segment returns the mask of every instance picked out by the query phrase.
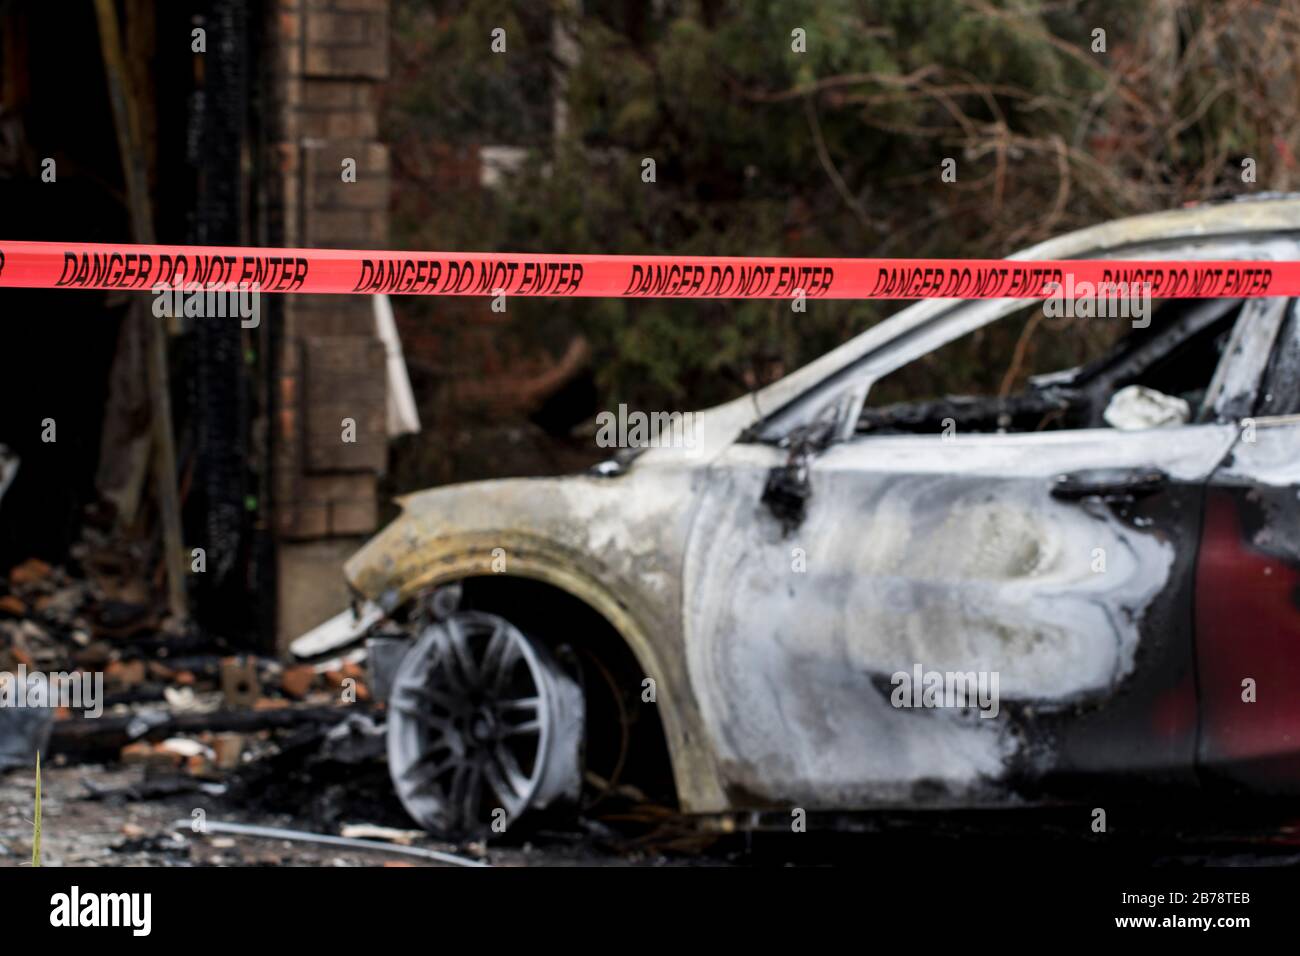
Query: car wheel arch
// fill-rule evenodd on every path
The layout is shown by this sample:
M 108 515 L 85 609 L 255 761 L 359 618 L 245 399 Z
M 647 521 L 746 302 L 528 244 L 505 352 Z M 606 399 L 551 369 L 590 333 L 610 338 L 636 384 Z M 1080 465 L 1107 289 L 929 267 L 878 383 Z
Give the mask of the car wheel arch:
M 475 609 L 493 611 L 510 619 L 519 613 L 519 605 L 509 597 L 510 588 L 522 585 L 542 586 L 585 609 L 598 619 L 646 677 L 654 677 L 656 690 L 654 706 L 667 754 L 677 806 L 684 812 L 718 812 L 728 805 L 685 669 L 684 654 L 666 653 L 650 636 L 654 629 L 652 610 L 635 608 L 633 600 L 619 595 L 576 561 L 559 561 L 535 542 L 519 541 L 502 549 L 508 555 L 505 571 L 493 568 L 494 550 L 502 547 L 496 540 L 457 547 L 454 551 L 422 556 L 418 561 L 403 560 L 397 579 L 389 578 L 383 590 L 393 595 L 393 607 L 407 606 L 418 595 L 444 585 L 459 583 L 469 591 Z

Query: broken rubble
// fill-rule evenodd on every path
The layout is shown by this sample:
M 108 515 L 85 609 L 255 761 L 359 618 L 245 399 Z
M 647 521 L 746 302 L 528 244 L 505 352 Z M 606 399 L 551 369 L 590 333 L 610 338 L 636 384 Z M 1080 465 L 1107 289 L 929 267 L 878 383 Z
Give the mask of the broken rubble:
M 281 689 L 290 696 L 300 700 L 305 698 L 314 685 L 316 677 L 314 669 L 309 665 L 299 665 L 284 669 L 281 679 Z
M 0 708 L 0 771 L 21 767 L 28 768 L 35 766 L 37 753 L 46 751 L 54 720 L 54 710 L 48 707 L 6 706 Z M 41 675 L 31 676 L 21 673 L 0 673 L 0 681 L 5 682 L 5 691 L 15 699 L 26 699 L 31 681 L 44 680 Z
M 233 707 L 251 707 L 256 705 L 260 695 L 260 681 L 255 660 L 248 657 L 224 659 L 221 663 L 221 688 L 229 705 Z

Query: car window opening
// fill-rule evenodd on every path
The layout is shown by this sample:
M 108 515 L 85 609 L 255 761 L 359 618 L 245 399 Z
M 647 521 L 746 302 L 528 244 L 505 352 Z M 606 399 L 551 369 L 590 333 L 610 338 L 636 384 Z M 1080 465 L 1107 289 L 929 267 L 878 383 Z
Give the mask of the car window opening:
M 1189 421 L 1199 420 L 1206 393 L 1243 305 L 1238 299 L 1211 313 L 1196 299 L 1155 302 L 1149 327 L 1136 329 L 1128 319 L 1046 318 L 1040 305 L 1030 306 L 1003 321 L 1018 333 L 1010 364 L 994 359 L 1005 354 L 1005 335 L 993 336 L 990 328 L 978 329 L 892 372 L 873 385 L 855 430 L 859 435 L 986 433 L 1010 433 L 1106 427 L 1105 411 L 1117 391 L 1137 385 L 1188 403 Z M 952 374 L 954 368 L 973 367 L 987 392 L 975 395 L 945 395 L 926 388 Z M 929 396 L 918 400 L 893 400 L 906 394 Z

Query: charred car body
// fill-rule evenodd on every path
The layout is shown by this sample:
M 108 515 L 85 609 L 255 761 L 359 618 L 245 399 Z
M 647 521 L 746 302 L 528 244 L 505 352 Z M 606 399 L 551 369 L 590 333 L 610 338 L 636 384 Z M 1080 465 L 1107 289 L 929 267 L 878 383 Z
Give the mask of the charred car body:
M 697 416 L 692 448 L 652 448 L 577 477 L 478 482 L 406 496 L 401 516 L 356 554 L 344 569 L 365 616 L 355 628 L 402 639 L 372 661 L 390 660 L 389 757 L 404 804 L 427 827 L 457 831 L 577 795 L 584 776 L 610 786 L 637 760 L 671 769 L 672 794 L 686 813 L 1016 803 L 1124 784 L 1221 782 L 1292 793 L 1300 787 L 1300 314 L 1288 299 L 1170 301 L 1095 362 L 1033 380 L 1019 396 L 878 404 L 872 386 L 894 370 L 1027 307 L 1022 300 L 918 302 L 773 385 Z M 1016 259 L 1294 259 L 1300 251 L 1300 201 L 1281 199 L 1184 210 L 1108 223 L 1038 245 Z M 996 675 L 1000 705 L 994 718 L 974 706 L 898 707 L 897 674 Z M 1106 417 L 1118 393 L 1136 386 L 1185 403 L 1185 419 L 1159 427 L 1111 428 Z

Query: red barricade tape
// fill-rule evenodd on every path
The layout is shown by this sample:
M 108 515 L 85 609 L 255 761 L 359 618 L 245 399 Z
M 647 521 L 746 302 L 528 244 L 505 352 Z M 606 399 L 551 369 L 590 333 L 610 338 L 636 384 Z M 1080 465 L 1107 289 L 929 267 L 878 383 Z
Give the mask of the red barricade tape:
M 1189 261 L 901 259 L 577 255 L 367 251 L 0 241 L 0 287 L 156 290 L 200 288 L 219 291 L 253 288 L 270 293 L 286 293 L 673 298 L 867 299 L 1087 297 L 1112 294 L 1139 295 L 1145 285 L 1154 298 L 1260 297 L 1300 295 L 1300 261 Z

